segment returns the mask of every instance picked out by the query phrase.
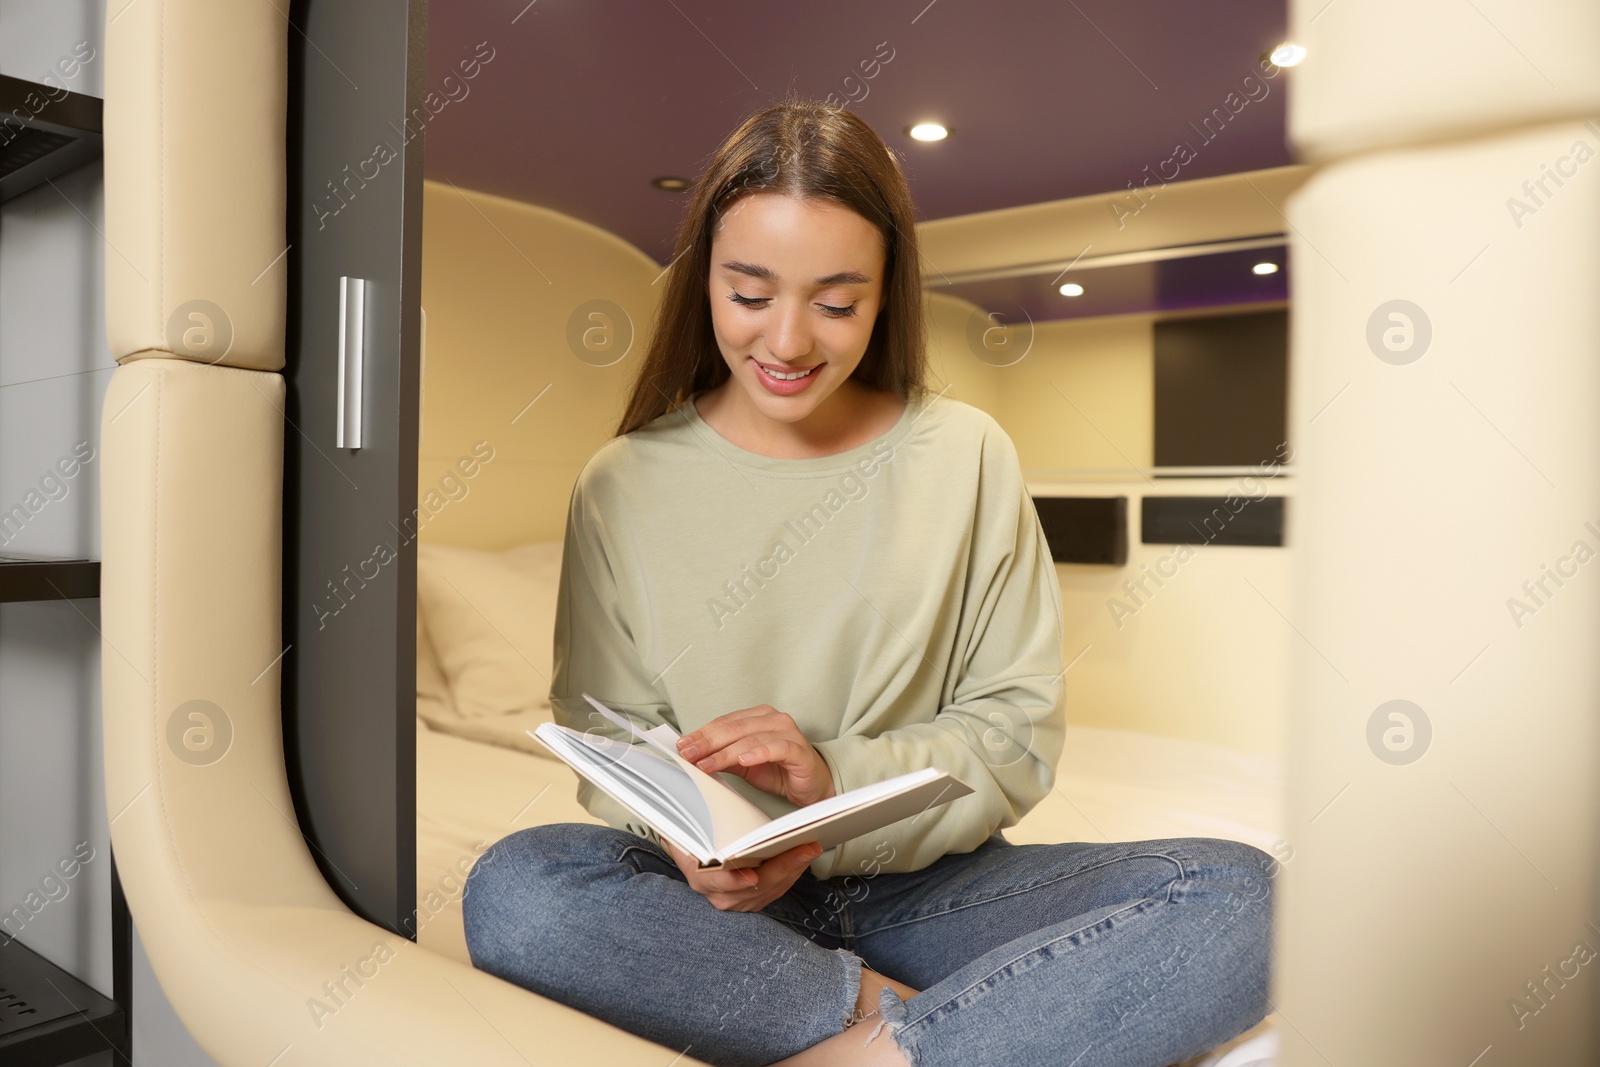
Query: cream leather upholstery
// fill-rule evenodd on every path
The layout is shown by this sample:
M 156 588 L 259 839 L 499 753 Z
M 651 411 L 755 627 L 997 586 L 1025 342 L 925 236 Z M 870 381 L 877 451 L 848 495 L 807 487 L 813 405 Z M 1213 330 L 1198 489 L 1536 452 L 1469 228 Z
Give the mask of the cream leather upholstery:
M 395 936 L 347 911 L 322 878 L 296 824 L 285 776 L 279 705 L 283 411 L 283 267 L 261 273 L 283 246 L 284 20 L 270 5 L 250 0 L 140 0 L 107 24 L 106 176 L 108 338 L 119 361 L 101 412 L 104 763 L 111 834 L 128 902 L 160 984 L 183 1022 L 207 1052 L 226 1067 L 479 1064 L 488 1065 L 591 1061 L 661 1067 L 677 1054 Z M 209 299 L 233 321 L 236 342 L 226 355 L 173 351 L 164 318 L 187 299 Z
M 106 29 L 105 133 L 106 321 L 111 352 L 121 361 L 172 353 L 201 362 L 276 371 L 283 367 L 287 274 L 283 168 L 286 95 L 287 4 L 233 0 L 141 0 L 113 6 Z M 189 345 L 171 343 L 189 334 Z
M 1378 147 L 1410 144 L 1600 112 L 1600 4 L 1563 0 L 1530 4 L 1517 0 L 1472 0 L 1460 3 L 1429 3 L 1418 0 L 1301 0 L 1293 5 L 1290 38 L 1309 49 L 1304 65 L 1290 71 L 1289 126 L 1298 156 L 1308 162 L 1323 162 Z
M 1418 0 L 1296 0 L 1293 23 L 1310 51 L 1292 86 L 1291 139 L 1324 161 L 1288 203 L 1294 273 L 1289 431 L 1299 484 L 1287 531 L 1296 569 L 1294 602 L 1276 605 L 1298 630 L 1290 725 L 1288 826 L 1295 855 L 1281 876 L 1275 1002 L 1283 1019 L 1284 1067 L 1336 1064 L 1531 1064 L 1572 1067 L 1600 1062 L 1594 1024 L 1599 985 L 1574 976 L 1576 942 L 1593 946 L 1600 831 L 1596 752 L 1600 752 L 1600 603 L 1589 568 L 1576 569 L 1573 544 L 1600 545 L 1600 303 L 1600 129 L 1579 121 L 1583 109 L 1600 112 L 1599 8 L 1588 2 L 1438 5 Z M 1383 708 L 1397 698 L 1415 704 L 1409 740 Z M 1412 345 L 1385 305 L 1408 300 Z M 1523 185 L 1559 168 L 1533 201 Z M 1533 67 L 1564 88 L 1555 94 Z M 1529 600 L 1527 580 L 1546 584 Z

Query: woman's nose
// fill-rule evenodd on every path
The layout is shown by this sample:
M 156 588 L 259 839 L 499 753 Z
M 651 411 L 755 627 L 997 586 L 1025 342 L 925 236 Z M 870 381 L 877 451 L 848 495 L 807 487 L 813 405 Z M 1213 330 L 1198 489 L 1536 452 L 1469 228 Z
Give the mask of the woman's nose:
M 776 360 L 798 361 L 812 350 L 812 337 L 806 317 L 808 309 L 805 305 L 787 301 L 785 305 L 775 317 L 765 339 L 769 351 Z

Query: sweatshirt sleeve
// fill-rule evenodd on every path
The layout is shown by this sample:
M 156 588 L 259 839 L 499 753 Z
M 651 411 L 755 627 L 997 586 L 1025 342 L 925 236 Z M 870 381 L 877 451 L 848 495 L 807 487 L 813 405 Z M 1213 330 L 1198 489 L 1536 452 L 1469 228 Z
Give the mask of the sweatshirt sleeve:
M 933 714 L 907 714 L 908 719 L 931 718 L 870 735 L 850 734 L 814 743 L 830 768 L 837 793 L 932 765 L 971 786 L 974 792 L 843 844 L 817 858 L 812 869 L 820 877 L 919 870 L 948 853 L 970 852 L 997 830 L 1014 825 L 1050 791 L 1064 742 L 1062 603 L 1053 560 L 1011 440 L 995 425 L 985 436 L 978 496 L 975 504 L 969 566 L 952 664 L 958 674 L 948 701 Z
M 634 741 L 592 708 L 581 694 L 587 693 L 644 729 L 668 722 L 677 723 L 640 659 L 618 581 L 613 550 L 608 550 L 604 517 L 591 505 L 585 487 L 584 471 L 575 485 L 569 502 L 556 603 L 550 699 L 554 722 L 578 731 L 606 736 L 628 744 Z M 633 813 L 580 776 L 576 799 L 589 813 L 614 828 L 626 830 L 659 844 L 659 834 Z

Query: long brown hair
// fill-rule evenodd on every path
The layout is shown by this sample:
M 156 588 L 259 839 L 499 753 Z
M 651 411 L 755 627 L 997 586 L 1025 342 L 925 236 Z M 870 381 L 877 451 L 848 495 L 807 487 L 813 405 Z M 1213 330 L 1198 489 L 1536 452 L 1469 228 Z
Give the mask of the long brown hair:
M 693 196 L 680 226 L 665 291 L 653 325 L 652 336 L 615 435 L 629 433 L 731 377 L 714 336 L 708 289 L 712 236 L 721 217 L 740 197 L 762 190 L 836 202 L 855 211 L 883 233 L 886 253 L 883 302 L 863 357 L 850 377 L 866 386 L 893 392 L 907 400 L 924 389 L 926 332 L 914 205 L 903 173 L 891 150 L 870 126 L 846 108 L 809 100 L 791 100 L 765 108 L 746 119 L 721 146 L 693 186 Z

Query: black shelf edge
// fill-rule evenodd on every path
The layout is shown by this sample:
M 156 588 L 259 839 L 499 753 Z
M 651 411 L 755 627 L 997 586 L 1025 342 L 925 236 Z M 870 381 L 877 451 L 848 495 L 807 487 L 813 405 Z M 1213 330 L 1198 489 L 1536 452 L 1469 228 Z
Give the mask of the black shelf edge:
M 7 201 L 63 173 L 98 158 L 102 152 L 102 102 L 100 98 L 0 74 L 0 202 Z
M 127 1019 L 121 1007 L 10 936 L 0 932 L 0 1059 L 9 1067 L 51 1067 L 99 1052 L 120 1050 L 126 1041 Z
M 113 998 L 127 1022 L 117 1050 L 122 1060 L 131 1066 L 133 1061 L 132 1044 L 133 990 L 132 967 L 134 929 L 116 862 L 114 849 L 108 848 L 110 859 L 111 905 L 113 951 Z
M 100 562 L 96 560 L 56 558 L 38 556 L 0 555 L 0 602 L 18 602 L 97 598 L 100 594 Z

